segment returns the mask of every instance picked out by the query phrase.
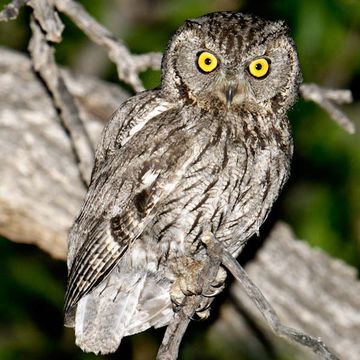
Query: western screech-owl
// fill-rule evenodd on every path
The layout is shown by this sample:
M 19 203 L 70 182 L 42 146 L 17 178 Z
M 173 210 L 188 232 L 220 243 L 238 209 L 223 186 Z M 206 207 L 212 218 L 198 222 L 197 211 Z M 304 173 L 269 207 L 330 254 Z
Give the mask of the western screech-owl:
M 272 22 L 239 13 L 219 12 L 186 21 L 173 36 L 164 55 L 162 66 L 162 79 L 160 88 L 143 92 L 129 99 L 115 112 L 104 131 L 98 148 L 90 186 L 81 210 L 70 232 L 68 260 L 69 273 L 65 307 L 65 324 L 75 328 L 77 343 L 83 350 L 98 353 L 115 352 L 123 337 L 151 328 L 167 325 L 174 314 L 173 305 L 181 303 L 183 297 L 195 291 L 191 280 L 201 268 L 207 253 L 201 240 L 205 227 L 209 226 L 216 239 L 235 256 L 240 253 L 247 240 L 258 231 L 289 174 L 289 166 L 292 153 L 292 141 L 286 112 L 295 101 L 300 80 L 300 73 L 296 49 L 283 22 Z M 221 290 L 226 275 L 221 267 L 215 288 Z

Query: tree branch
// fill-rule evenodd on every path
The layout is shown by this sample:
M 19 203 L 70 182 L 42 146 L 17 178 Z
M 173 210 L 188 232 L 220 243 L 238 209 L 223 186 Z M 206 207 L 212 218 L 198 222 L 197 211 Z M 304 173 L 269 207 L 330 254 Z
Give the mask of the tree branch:
M 323 88 L 315 84 L 302 84 L 300 87 L 300 92 L 304 99 L 309 100 L 314 102 L 324 109 L 335 122 L 346 131 L 352 135 L 355 131 L 355 125 L 334 103 L 338 104 L 351 103 L 353 100 L 352 95 L 350 90 L 339 90 Z
M 93 147 L 88 132 L 89 128 L 96 128 L 91 139 L 96 142 L 101 126 L 92 119 L 102 117 L 107 118 L 123 99 L 118 98 L 109 107 L 106 98 L 119 91 L 105 84 L 101 91 L 102 97 L 97 104 L 91 103 L 92 94 L 76 93 L 77 85 L 68 74 L 57 67 L 54 56 L 54 50 L 47 41 L 60 42 L 63 25 L 54 7 L 63 12 L 93 41 L 106 49 L 111 60 L 116 64 L 119 78 L 138 91 L 144 89 L 138 73 L 148 68 L 160 69 L 161 53 L 133 55 L 121 40 L 117 40 L 110 32 L 89 15 L 81 5 L 71 0 L 32 0 L 28 3 L 34 10 L 31 26 L 33 34 L 29 48 L 34 66 L 53 98 L 52 105 L 43 87 L 30 71 L 28 60 L 22 62 L 17 70 L 15 62 L 4 72 L 0 71 L 0 160 L 3 165 L 1 171 L 2 185 L 0 189 L 0 233 L 16 241 L 34 243 L 57 257 L 65 258 L 66 234 L 75 214 L 80 206 L 85 190 L 76 175 L 77 171 L 71 147 L 76 155 L 84 184 L 88 182 L 93 159 Z M 326 304 L 335 309 L 337 322 L 330 316 L 317 322 L 324 328 L 334 330 L 325 341 L 331 343 L 339 354 L 348 354 L 348 348 L 357 349 L 357 337 L 348 333 L 347 328 L 358 334 L 359 324 L 356 316 L 346 316 L 343 309 L 358 309 L 359 292 L 348 298 L 341 297 L 347 277 L 324 261 L 320 269 L 328 275 L 318 280 L 321 286 L 327 287 L 329 274 L 338 279 L 336 283 L 331 283 L 332 298 Z M 257 299 L 257 305 L 275 331 L 313 348 L 328 359 L 335 359 L 318 340 L 281 325 L 275 313 L 243 270 L 234 264 L 234 259 L 225 256 L 224 261 L 239 279 L 252 297 Z M 348 132 L 353 133 L 355 129 L 354 124 L 335 104 L 350 103 L 352 99 L 350 91 L 325 89 L 313 84 L 303 84 L 299 90 L 304 99 L 313 101 L 326 110 L 333 119 Z M 162 346 L 159 350 L 158 359 L 176 359 L 181 340 L 191 318 L 201 301 L 201 296 L 187 297 L 181 312 L 177 313 L 166 331 Z M 273 285 L 291 279 L 291 267 L 295 264 L 290 264 L 288 270 L 281 273 L 272 274 L 273 278 L 267 282 L 277 292 L 290 290 L 301 306 L 305 290 L 301 287 L 292 290 L 289 284 L 280 287 Z M 0 21 L 14 19 L 27 0 L 14 0 L 0 14 Z M 304 262 L 302 266 L 306 269 L 316 262 L 315 251 L 309 248 L 304 253 Z M 262 271 L 267 267 L 269 275 L 273 269 L 274 260 L 264 266 L 261 262 L 261 256 L 266 250 L 260 250 L 258 259 L 252 262 L 251 266 L 259 264 Z M 71 142 L 55 121 L 57 115 L 53 107 L 53 103 L 60 114 L 62 124 L 70 136 Z M 283 318 L 291 320 L 300 316 L 293 307 Z M 311 319 L 317 318 L 320 309 L 313 309 L 305 302 Z M 270 301 L 281 308 L 283 299 L 274 298 Z M 294 253 L 291 248 L 278 263 L 283 265 L 285 258 Z M 306 286 L 317 294 L 318 287 L 311 283 Z M 354 279 L 351 290 L 360 286 Z M 277 243 L 278 239 L 269 238 L 268 243 Z M 99 82 L 94 81 L 94 87 L 100 88 Z M 294 239 L 289 237 L 289 242 L 293 245 Z M 0 55 L 0 67 L 4 66 Z M 13 84 L 9 83 L 9 73 Z
M 71 0 L 55 0 L 55 4 L 58 10 L 69 16 L 74 23 L 93 41 L 107 50 L 109 57 L 116 65 L 119 79 L 132 86 L 135 91 L 140 91 L 145 90 L 139 77 L 139 72 L 149 68 L 155 69 L 159 69 L 162 55 L 159 53 L 151 53 L 140 55 L 132 55 L 128 49 L 122 41 L 118 39 L 86 12 L 84 8 L 78 3 Z
M 29 46 L 29 50 L 33 60 L 34 69 L 38 72 L 52 95 L 55 107 L 59 110 L 59 114 L 63 125 L 70 137 L 72 145 L 79 167 L 80 175 L 86 189 L 89 182 L 94 156 L 94 147 L 90 140 L 82 121 L 77 107 L 72 96 L 69 92 L 66 85 L 56 64 L 54 56 L 54 48 L 47 43 L 46 37 L 39 25 L 32 16 L 30 25 L 33 33 Z M 37 14 L 37 5 L 34 9 L 34 17 L 39 20 L 43 14 Z
M 201 309 L 202 303 L 204 299 L 204 295 L 193 295 L 191 296 L 186 296 L 177 313 L 175 313 L 173 319 L 167 327 L 163 340 L 157 355 L 157 360 L 176 360 L 178 357 L 179 347 L 186 330 L 195 313 L 206 309 Z M 206 245 L 208 257 L 199 277 L 200 285 L 203 294 L 207 294 L 213 291 L 212 286 L 217 276 L 221 262 L 222 248 L 218 242 L 213 241 L 213 236 L 210 230 L 203 234 L 202 242 Z M 207 304 L 213 301 L 209 298 L 205 298 Z
M 35 17 L 43 31 L 47 40 L 53 42 L 59 43 L 62 39 L 61 36 L 64 26 L 54 8 L 53 0 L 30 0 L 27 4 L 33 8 Z
M 136 55 L 131 53 L 123 42 L 115 37 L 112 33 L 95 20 L 80 4 L 72 0 L 31 0 L 30 4 L 37 12 L 38 20 L 45 31 L 48 40 L 56 42 L 61 41 L 62 24 L 56 12 L 48 9 L 54 6 L 60 11 L 69 16 L 74 23 L 93 41 L 107 50 L 109 58 L 116 64 L 119 79 L 132 86 L 135 91 L 140 91 L 145 90 L 139 77 L 139 72 L 143 71 L 150 68 L 156 70 L 160 69 L 162 53 L 151 53 Z M 345 130 L 351 134 L 355 132 L 355 127 L 353 123 L 334 103 L 338 104 L 351 103 L 353 100 L 350 90 L 340 90 L 323 88 L 315 84 L 302 84 L 300 87 L 300 93 L 305 100 L 309 100 L 315 102 L 327 112 L 332 119 L 336 122 Z M 19 8 L 27 2 L 27 0 L 13 0 L 0 14 L 0 20 L 6 20 L 17 18 Z
M 81 204 L 85 191 L 80 182 L 69 139 L 56 119 L 58 115 L 44 86 L 33 73 L 30 60 L 21 54 L 0 48 L 0 164 L 1 185 L 0 190 L 0 233 L 13 241 L 35 244 L 55 257 L 65 259 L 66 253 L 66 234 Z M 296 241 L 292 233 L 282 224 L 270 237 L 259 251 L 255 260 L 245 268 L 251 278 L 262 290 L 284 322 L 317 336 L 321 336 L 325 342 L 332 345 L 337 353 L 349 360 L 356 360 L 360 349 L 358 338 L 360 327 L 358 312 L 360 305 L 360 285 L 354 269 L 301 242 Z M 61 75 L 85 119 L 85 124 L 93 142 L 97 141 L 104 122 L 127 96 L 117 86 L 62 71 Z M 236 345 L 245 337 L 244 347 L 249 346 L 251 337 L 248 331 L 244 334 L 233 327 L 241 321 L 241 313 L 228 306 L 222 306 L 223 317 L 216 323 L 221 330 L 216 333 L 216 338 L 226 341 L 233 338 Z M 262 331 L 267 331 L 257 312 L 244 295 L 241 287 L 234 284 L 232 291 L 234 298 L 257 322 Z M 269 341 L 277 346 L 279 339 L 268 334 Z M 307 353 L 301 353 L 300 360 L 308 359 Z
M 319 337 L 335 351 L 341 359 L 352 360 L 357 360 L 360 352 L 360 344 L 358 340 L 360 332 L 360 284 L 357 274 L 357 270 L 336 259 L 331 257 L 319 249 L 313 249 L 306 242 L 297 240 L 287 224 L 277 223 L 257 254 L 255 259 L 247 264 L 245 269 L 248 275 L 256 284 L 272 305 L 283 322 L 314 336 Z M 290 359 L 305 360 L 316 359 L 313 354 L 297 346 L 293 346 L 279 338 L 272 333 L 255 305 L 248 298 L 239 283 L 235 282 L 231 288 L 232 301 L 221 307 L 220 316 L 210 332 L 212 337 L 219 339 L 229 346 L 238 346 L 246 351 L 254 351 L 259 352 L 259 358 L 266 358 L 266 341 L 271 343 L 273 349 L 280 354 L 289 354 Z M 259 338 L 259 333 L 263 334 L 265 341 L 265 347 Z M 249 327 L 245 321 L 243 315 L 253 325 Z
M 326 345 L 319 339 L 310 336 L 299 330 L 283 325 L 280 321 L 277 315 L 270 304 L 263 295 L 260 290 L 249 277 L 241 266 L 231 254 L 225 250 L 223 250 L 222 263 L 232 274 L 241 285 L 250 299 L 256 306 L 265 319 L 271 330 L 279 336 L 286 338 L 288 340 L 310 348 L 315 353 L 325 360 L 338 360 L 338 358 L 330 352 Z
M 178 356 L 179 348 L 180 344 L 192 317 L 195 313 L 196 309 L 200 304 L 201 300 L 199 296 L 193 296 L 191 297 L 186 297 L 184 303 L 179 311 L 175 313 L 173 319 L 167 327 L 160 347 L 158 351 L 156 359 L 159 360 L 176 360 Z
M 57 258 L 66 259 L 66 236 L 85 194 L 85 189 L 80 180 L 78 167 L 74 159 L 71 142 L 60 123 L 58 114 L 54 107 L 53 101 L 45 86 L 34 73 L 31 60 L 24 55 L 0 47 L 0 176 L 1 180 L 0 193 L 0 234 L 14 241 L 33 244 Z M 84 119 L 84 123 L 93 143 L 98 140 L 105 122 L 128 95 L 117 86 L 61 69 L 60 73 L 72 98 L 76 103 Z
M 29 0 L 13 0 L 12 2 L 5 6 L 3 10 L 0 13 L 0 21 L 7 21 L 12 20 L 17 18 L 19 13 L 20 8 L 26 4 Z

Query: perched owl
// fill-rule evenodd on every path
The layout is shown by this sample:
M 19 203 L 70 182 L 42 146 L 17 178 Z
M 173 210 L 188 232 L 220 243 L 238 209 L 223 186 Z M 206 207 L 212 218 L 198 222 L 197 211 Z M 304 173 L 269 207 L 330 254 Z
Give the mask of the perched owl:
M 286 112 L 295 101 L 300 80 L 300 73 L 296 49 L 283 22 L 272 22 L 240 13 L 219 12 L 186 21 L 173 36 L 164 55 L 162 66 L 162 79 L 160 88 L 140 93 L 121 105 L 105 128 L 98 148 L 90 186 L 81 210 L 70 232 L 68 258 L 69 275 L 65 303 L 65 325 L 75 328 L 76 342 L 83 350 L 98 353 L 109 353 L 117 349 L 123 337 L 143 331 L 148 328 L 166 326 L 173 316 L 176 307 L 186 295 L 202 292 L 192 283 L 208 256 L 202 239 L 206 228 L 210 228 L 213 235 L 234 256 L 238 256 L 249 237 L 258 232 L 287 178 L 292 151 L 292 141 Z M 214 287 L 221 290 L 225 278 L 224 271 L 221 267 Z

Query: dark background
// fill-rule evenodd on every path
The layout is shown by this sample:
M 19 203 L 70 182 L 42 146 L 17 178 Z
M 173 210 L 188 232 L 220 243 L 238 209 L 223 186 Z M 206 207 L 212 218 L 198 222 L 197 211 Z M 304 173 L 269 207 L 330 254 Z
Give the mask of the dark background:
M 312 82 L 325 86 L 351 89 L 356 103 L 342 107 L 360 130 L 360 4 L 358 0 L 237 1 L 233 0 L 212 1 L 198 0 L 142 0 L 138 1 L 128 0 L 82 0 L 87 10 L 119 38 L 123 39 L 133 52 L 163 51 L 170 36 L 184 20 L 218 10 L 238 10 L 262 16 L 268 19 L 284 19 L 289 26 L 298 48 L 305 83 Z M 332 122 L 327 114 L 314 104 L 299 100 L 289 114 L 294 133 L 295 153 L 290 181 L 281 196 L 269 220 L 283 219 L 290 224 L 298 237 L 360 269 L 360 147 L 359 134 L 349 135 Z M 0 359 L 96 359 L 94 355 L 82 353 L 74 344 L 73 330 L 62 328 L 62 310 L 66 276 L 66 264 L 53 259 L 33 246 L 16 244 L 0 237 Z M 62 43 L 56 46 L 56 55 L 58 62 L 78 70 L 118 83 L 115 68 L 109 61 L 104 50 L 91 43 L 67 18 L 61 16 L 66 26 Z M 191 324 L 191 333 L 186 338 L 181 351 L 181 359 L 256 359 L 252 354 L 242 354 L 210 342 L 205 331 L 211 322 Z M 153 359 L 164 330 L 151 330 L 124 340 L 118 353 L 106 358 L 129 359 Z M 28 25 L 29 9 L 22 9 L 19 19 L 6 23 L 0 23 L 0 45 L 18 49 L 25 52 L 30 33 Z M 142 75 L 147 89 L 159 85 L 159 72 L 149 71 Z M 286 359 L 280 354 L 272 354 L 269 359 Z M 0 7 L 9 2 L 0 0 Z

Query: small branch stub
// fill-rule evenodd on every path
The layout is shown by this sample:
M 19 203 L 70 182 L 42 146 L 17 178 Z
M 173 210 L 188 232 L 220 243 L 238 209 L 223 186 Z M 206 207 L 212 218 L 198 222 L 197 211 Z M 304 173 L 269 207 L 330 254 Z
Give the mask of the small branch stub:
M 3 10 L 0 13 L 0 21 L 7 21 L 11 20 L 16 19 L 19 13 L 20 8 L 28 2 L 28 0 L 13 0 L 12 2 L 5 6 Z

